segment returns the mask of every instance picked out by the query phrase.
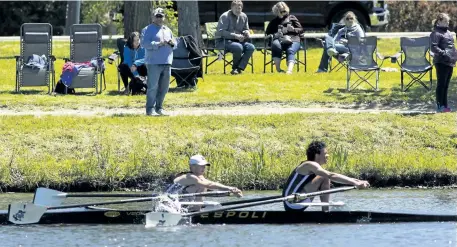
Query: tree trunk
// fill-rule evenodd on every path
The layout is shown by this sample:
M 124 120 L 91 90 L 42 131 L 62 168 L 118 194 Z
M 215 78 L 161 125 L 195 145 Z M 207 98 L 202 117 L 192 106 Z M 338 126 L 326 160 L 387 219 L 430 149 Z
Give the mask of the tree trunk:
M 79 0 L 75 1 L 67 1 L 66 21 L 65 33 L 66 35 L 70 35 L 70 27 L 74 24 L 79 24 L 80 22 L 80 15 L 81 1 Z
M 142 29 L 151 23 L 152 7 L 152 1 L 133 1 L 125 0 L 124 3 L 124 37 L 128 37 L 131 32 L 137 31 L 141 33 Z
M 178 23 L 178 36 L 190 35 L 194 37 L 199 45 L 200 49 L 204 47 L 203 45 L 202 34 L 201 32 L 199 16 L 198 1 L 192 0 L 194 1 L 177 1 Z

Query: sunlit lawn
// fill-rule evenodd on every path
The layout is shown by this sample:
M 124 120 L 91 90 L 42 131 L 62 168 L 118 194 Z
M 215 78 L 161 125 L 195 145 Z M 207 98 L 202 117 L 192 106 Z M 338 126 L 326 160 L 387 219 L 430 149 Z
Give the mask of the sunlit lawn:
M 367 84 L 362 84 L 359 90 L 346 92 L 346 73 L 344 69 L 338 72 L 315 74 L 323 50 L 310 41 L 311 45 L 307 52 L 307 73 L 301 65 L 300 72 L 289 75 L 273 73 L 263 73 L 263 56 L 260 51 L 256 51 L 254 59 L 255 70 L 252 75 L 249 67 L 244 74 L 235 76 L 222 74 L 222 61 L 218 61 L 208 69 L 208 74 L 204 76 L 204 80 L 199 79 L 198 90 L 169 93 L 166 98 L 166 107 L 198 106 L 206 105 L 211 106 L 225 105 L 248 104 L 259 102 L 276 102 L 304 106 L 311 103 L 332 104 L 375 103 L 387 104 L 396 103 L 421 103 L 433 105 L 434 99 L 434 90 L 428 92 L 420 85 L 413 86 L 407 93 L 400 92 L 400 72 L 381 72 L 380 79 L 380 90 L 375 92 L 369 88 Z M 47 110 L 59 108 L 70 108 L 75 109 L 97 107 L 131 107 L 136 108 L 143 107 L 145 102 L 145 96 L 123 96 L 118 93 L 116 66 L 107 64 L 106 76 L 107 84 L 107 90 L 100 95 L 94 95 L 92 89 L 77 89 L 77 95 L 70 95 L 53 97 L 46 94 L 47 88 L 25 88 L 19 93 L 14 93 L 15 83 L 15 61 L 11 57 L 19 53 L 19 42 L 0 42 L 0 58 L 8 57 L 12 59 L 0 59 L 0 107 L 11 109 L 24 109 L 38 107 Z M 379 51 L 385 55 L 391 55 L 397 52 L 399 48 L 399 39 L 380 39 L 379 44 Z M 69 57 L 69 42 L 55 42 L 53 49 L 56 56 L 60 58 Z M 104 42 L 103 56 L 107 57 L 116 49 L 113 42 Z M 455 106 L 457 86 L 452 82 L 449 94 L 451 106 Z M 59 58 L 56 63 L 56 81 L 59 78 L 64 61 Z M 387 59 L 382 67 L 399 68 Z M 170 86 L 175 87 L 174 83 Z

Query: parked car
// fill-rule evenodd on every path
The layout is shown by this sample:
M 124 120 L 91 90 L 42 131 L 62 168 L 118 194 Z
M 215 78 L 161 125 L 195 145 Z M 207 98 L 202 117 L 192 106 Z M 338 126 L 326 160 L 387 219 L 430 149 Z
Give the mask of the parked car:
M 286 1 L 291 10 L 291 14 L 295 15 L 300 21 L 302 25 L 305 29 L 320 29 L 330 27 L 333 22 L 340 22 L 344 14 L 348 11 L 353 11 L 362 25 L 366 30 L 373 29 L 377 29 L 388 24 L 389 12 L 384 1 L 378 1 L 374 0 L 372 1 Z M 279 1 L 251 1 L 247 0 L 242 2 L 244 5 L 243 10 L 248 16 L 250 26 L 263 30 L 264 22 L 269 21 L 275 17 L 271 12 L 273 5 Z M 201 24 L 208 22 L 216 22 L 221 14 L 230 9 L 231 1 L 199 1 L 199 11 Z

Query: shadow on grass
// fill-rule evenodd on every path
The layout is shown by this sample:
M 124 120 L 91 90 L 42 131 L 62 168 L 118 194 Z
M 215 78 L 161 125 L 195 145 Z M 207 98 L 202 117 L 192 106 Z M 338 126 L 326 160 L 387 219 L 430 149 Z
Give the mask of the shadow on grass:
M 192 93 L 196 91 L 198 89 L 196 88 L 184 88 L 172 87 L 174 88 L 169 88 L 169 93 Z
M 48 91 L 47 89 L 40 90 L 34 89 L 30 89 L 28 90 L 21 90 L 18 92 L 14 91 L 16 90 L 6 91 L 0 91 L 0 94 L 4 94 L 21 95 L 51 95 Z

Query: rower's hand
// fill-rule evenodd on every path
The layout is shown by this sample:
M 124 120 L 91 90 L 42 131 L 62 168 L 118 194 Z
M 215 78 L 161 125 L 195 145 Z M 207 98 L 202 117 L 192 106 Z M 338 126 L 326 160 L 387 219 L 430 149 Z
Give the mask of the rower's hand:
M 242 191 L 235 187 L 233 187 L 230 191 L 238 197 L 243 197 Z
M 365 189 L 369 187 L 370 187 L 370 185 L 368 181 L 362 180 L 357 180 L 357 182 L 355 186 L 358 188 L 356 189 Z

